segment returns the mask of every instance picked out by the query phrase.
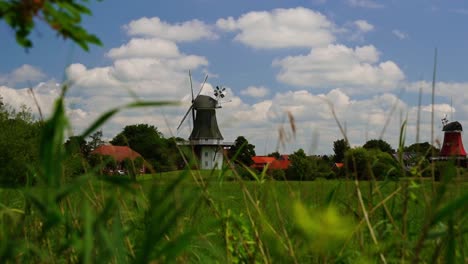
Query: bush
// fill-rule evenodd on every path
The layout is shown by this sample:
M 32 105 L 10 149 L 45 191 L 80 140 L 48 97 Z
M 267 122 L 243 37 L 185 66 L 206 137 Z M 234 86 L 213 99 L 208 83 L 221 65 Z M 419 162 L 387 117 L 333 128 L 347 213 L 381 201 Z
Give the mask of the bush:
M 278 169 L 274 169 L 269 171 L 269 175 L 270 175 L 272 179 L 280 181 L 282 181 L 286 179 L 286 174 L 285 170 Z
M 368 150 L 361 148 L 354 148 L 345 153 L 345 166 L 346 172 L 358 178 L 360 180 L 369 180 L 374 178 L 378 180 L 389 179 L 397 179 L 401 174 L 401 168 L 397 161 L 388 153 L 376 149 Z

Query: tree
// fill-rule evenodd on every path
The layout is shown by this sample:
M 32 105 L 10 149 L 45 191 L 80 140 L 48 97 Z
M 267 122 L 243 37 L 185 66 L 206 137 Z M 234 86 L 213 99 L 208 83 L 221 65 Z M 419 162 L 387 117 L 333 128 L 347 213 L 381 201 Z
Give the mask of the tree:
M 383 152 L 386 152 L 391 154 L 395 152 L 392 148 L 390 144 L 385 141 L 381 139 L 374 139 L 367 141 L 363 146 L 363 148 L 370 150 L 371 149 L 377 149 Z
M 121 132 L 112 139 L 110 143 L 114 145 L 128 146 L 142 155 L 144 159 L 158 171 L 165 171 L 174 170 L 178 168 L 177 166 L 181 159 L 176 144 L 176 139 L 165 139 L 155 126 L 144 124 L 139 124 L 135 125 L 130 125 L 125 127 L 122 132 Z
M 104 142 L 102 139 L 103 134 L 102 130 L 99 130 L 89 136 L 90 137 L 90 141 L 89 141 L 88 145 L 91 151 L 104 144 Z
M 415 143 L 407 147 L 405 147 L 404 151 L 407 152 L 414 153 L 418 154 L 427 158 L 431 157 L 433 152 L 435 153 L 439 153 L 441 151 L 440 150 L 427 142 L 423 142 L 425 143 Z
M 233 146 L 232 145 L 228 152 L 228 156 L 231 160 L 235 158 L 234 162 L 246 165 L 246 166 L 250 166 L 253 162 L 252 157 L 256 156 L 255 150 L 255 146 L 249 143 L 246 138 L 242 136 L 238 136 Z
M 273 152 L 267 155 L 269 157 L 273 157 L 277 159 L 279 159 L 281 156 L 279 152 L 278 151 L 274 151 L 276 152 Z
M 82 15 L 91 15 L 91 11 L 82 2 L 86 3 L 89 1 L 67 0 L 40 0 L 6 1 L 2 0 L 0 3 L 0 19 L 2 19 L 15 31 L 17 44 L 29 49 L 33 44 L 29 37 L 30 34 L 35 25 L 36 20 L 41 20 L 47 24 L 52 30 L 56 31 L 58 35 L 66 39 L 71 39 L 86 51 L 89 50 L 88 44 L 102 45 L 101 41 L 94 35 L 87 32 L 81 25 L 82 19 Z
M 65 143 L 65 148 L 69 154 L 80 154 L 84 158 L 88 157 L 91 150 L 88 144 L 84 138 L 80 136 L 71 136 Z
M 380 151 L 379 149 L 372 149 L 368 150 L 362 147 L 359 147 L 348 150 L 345 155 L 345 167 L 347 171 L 361 180 L 381 179 L 390 178 L 395 179 L 399 177 L 401 173 L 401 169 L 397 161 L 387 152 Z
M 345 139 L 341 139 L 333 142 L 333 150 L 335 154 L 334 157 L 334 161 L 338 163 L 340 163 L 344 161 L 344 159 L 346 151 L 350 149 L 350 147 L 348 143 Z
M 312 163 L 305 153 L 303 149 L 299 149 L 299 150 L 290 155 L 289 154 L 290 165 L 286 172 L 286 178 L 289 180 L 314 180 L 316 175 L 314 173 L 314 168 Z
M 41 134 L 41 123 L 34 121 L 29 109 L 23 106 L 19 112 L 15 111 L 12 107 L 2 102 L 0 106 L 0 184 L 5 185 L 21 185 L 26 183 L 28 175 L 32 175 L 34 170 L 37 169 L 39 156 L 39 142 Z

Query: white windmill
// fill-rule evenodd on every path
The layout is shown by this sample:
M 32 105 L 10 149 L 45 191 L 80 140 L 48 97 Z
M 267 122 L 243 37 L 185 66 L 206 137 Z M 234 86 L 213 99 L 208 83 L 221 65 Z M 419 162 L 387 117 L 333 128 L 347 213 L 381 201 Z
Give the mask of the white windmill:
M 198 160 L 200 169 L 221 169 L 223 163 L 224 149 L 232 144 L 223 141 L 224 139 L 219 129 L 216 117 L 216 109 L 221 108 L 220 99 L 225 97 L 227 92 L 226 88 L 217 86 L 214 90 L 214 98 L 210 96 L 200 94 L 207 79 L 207 75 L 198 94 L 194 97 L 190 72 L 189 72 L 192 96 L 192 103 L 177 128 L 178 131 L 191 111 L 192 114 L 193 128 L 187 142 L 182 143 L 185 145 L 190 145 Z

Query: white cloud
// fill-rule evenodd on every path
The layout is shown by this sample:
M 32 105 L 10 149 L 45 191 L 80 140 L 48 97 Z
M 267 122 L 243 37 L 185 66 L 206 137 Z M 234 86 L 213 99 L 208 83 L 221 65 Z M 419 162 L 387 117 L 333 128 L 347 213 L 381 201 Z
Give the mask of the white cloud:
M 153 38 L 160 38 L 170 40 L 177 42 L 183 42 L 194 41 L 202 39 L 213 39 L 217 38 L 216 34 L 212 30 L 210 26 L 197 19 L 175 24 L 170 24 L 161 20 L 160 18 L 156 17 L 150 18 L 144 17 L 137 20 L 133 20 L 128 24 L 124 26 L 124 28 L 130 36 L 139 36 Z
M 5 75 L 0 75 L 0 83 L 1 83 L 13 86 L 18 83 L 36 82 L 45 79 L 46 75 L 38 68 L 28 64 L 24 64 L 10 73 Z
M 394 35 L 401 40 L 408 38 L 408 34 L 399 30 L 395 29 L 393 31 L 392 29 L 392 34 Z
M 352 41 L 364 42 L 364 35 L 369 32 L 374 30 L 374 25 L 371 24 L 365 20 L 356 20 L 351 23 L 347 23 L 346 27 L 349 28 L 344 31 L 344 33 L 350 33 L 349 38 Z
M 151 58 L 149 57 L 168 58 L 179 57 L 180 55 L 177 45 L 174 42 L 166 40 L 154 38 L 150 39 L 145 39 L 138 38 L 134 39 L 131 39 L 128 43 L 123 45 L 118 48 L 112 48 L 106 55 L 113 59 L 132 58 Z
M 383 8 L 384 6 L 372 0 L 348 0 L 347 3 L 351 6 L 355 7 L 372 8 Z
M 359 31 L 364 32 L 368 32 L 373 30 L 374 28 L 374 26 L 366 21 L 364 20 L 356 20 L 358 21 L 354 21 L 354 23 L 358 29 Z
M 235 36 L 235 40 L 254 48 L 267 49 L 298 47 L 314 47 L 327 45 L 335 41 L 335 37 L 333 33 L 335 26 L 325 16 L 318 12 L 301 7 L 289 9 L 275 9 L 269 12 L 263 11 L 246 13 L 237 20 L 231 17 L 224 19 L 219 19 L 215 24 L 221 29 L 227 31 L 241 31 Z
M 323 48 L 314 48 L 308 55 L 290 56 L 273 62 L 273 65 L 281 67 L 280 73 L 276 76 L 279 81 L 292 85 L 311 88 L 336 87 L 344 87 L 355 88 L 354 91 L 362 93 L 371 91 L 376 92 L 384 90 L 390 90 L 398 88 L 398 83 L 404 80 L 405 76 L 398 66 L 393 61 L 387 61 L 378 63 L 379 57 L 379 53 L 375 47 L 371 45 L 359 47 L 354 49 L 341 45 L 330 45 Z
M 245 89 L 241 91 L 241 95 L 244 95 L 257 98 L 261 98 L 264 97 L 269 93 L 269 89 L 265 87 L 262 86 L 258 87 L 254 86 L 250 86 Z

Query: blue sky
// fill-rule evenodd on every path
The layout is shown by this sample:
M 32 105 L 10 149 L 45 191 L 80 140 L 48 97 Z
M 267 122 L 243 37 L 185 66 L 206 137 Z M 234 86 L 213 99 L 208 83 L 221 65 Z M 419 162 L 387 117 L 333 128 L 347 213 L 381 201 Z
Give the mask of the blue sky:
M 2 62 L 0 66 L 0 93 L 4 101 L 16 107 L 23 103 L 37 109 L 25 88 L 32 86 L 44 112 L 48 113 L 63 81 L 68 80 L 74 83 L 67 96 L 68 113 L 72 121 L 72 133 L 78 133 L 107 109 L 134 100 L 133 93 L 142 99 L 182 101 L 182 106 L 159 109 L 147 109 L 122 112 L 103 127 L 105 136 L 112 139 L 125 125 L 143 123 L 155 125 L 167 136 L 187 137 L 190 131 L 189 123 L 176 132 L 178 123 L 188 106 L 189 87 L 188 70 L 192 70 L 196 88 L 207 73 L 209 78 L 203 93 L 210 94 L 213 86 L 222 85 L 228 88 L 230 102 L 217 112 L 219 124 L 226 141 L 232 141 L 241 134 L 255 145 L 258 155 L 278 150 L 284 154 L 302 148 L 310 154 L 332 154 L 332 142 L 343 137 L 331 113 L 332 105 L 352 145 L 357 146 L 370 139 L 381 137 L 396 148 L 401 120 L 408 120 L 407 144 L 415 143 L 419 88 L 423 92 L 419 141 L 430 141 L 431 89 L 434 49 L 438 49 L 435 138 L 442 140 L 440 120 L 445 115 L 467 125 L 468 77 L 468 4 L 463 1 L 376 1 L 369 0 L 245 1 L 185 0 L 181 1 L 107 1 L 91 3 L 92 16 L 84 18 L 84 27 L 100 37 L 104 45 L 85 52 L 69 41 L 62 40 L 40 23 L 32 35 L 34 47 L 27 52 L 15 43 L 12 31 L 2 22 L 0 27 Z M 294 116 L 296 133 L 291 132 L 287 116 Z M 284 144 L 278 144 L 279 133 L 283 135 Z

